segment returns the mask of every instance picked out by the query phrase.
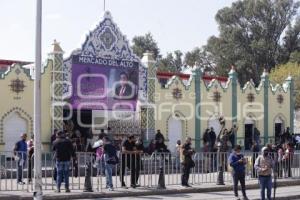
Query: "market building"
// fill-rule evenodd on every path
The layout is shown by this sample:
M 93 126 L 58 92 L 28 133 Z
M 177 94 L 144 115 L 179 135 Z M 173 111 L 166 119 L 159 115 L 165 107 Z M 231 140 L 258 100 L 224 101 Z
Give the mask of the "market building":
M 42 69 L 42 143 L 45 149 L 49 148 L 51 135 L 55 129 L 63 129 L 64 123 L 73 122 L 72 129 L 80 130 L 84 134 L 92 127 L 93 134 L 99 134 L 103 128 L 115 141 L 119 142 L 128 134 L 135 134 L 140 136 L 147 142 L 154 137 L 155 131 L 159 128 L 165 136 L 170 149 L 173 149 L 177 140 L 190 136 L 197 150 L 202 147 L 202 135 L 206 128 L 214 127 L 216 134 L 220 129 L 219 117 L 223 117 L 226 121 L 226 126 L 229 130 L 235 123 L 238 128 L 236 142 L 248 149 L 253 137 L 254 126 L 259 129 L 262 143 L 274 143 L 276 138 L 287 126 L 293 130 L 294 122 L 294 102 L 293 97 L 294 85 L 292 77 L 287 77 L 286 81 L 280 85 L 271 83 L 267 70 L 262 74 L 260 84 L 256 87 L 250 79 L 244 86 L 240 85 L 237 79 L 237 73 L 233 67 L 228 67 L 228 77 L 216 77 L 204 73 L 200 66 L 190 66 L 190 73 L 185 72 L 176 74 L 165 72 L 157 72 L 156 63 L 151 53 L 146 52 L 141 60 L 133 52 L 126 38 L 113 21 L 110 12 L 105 12 L 103 19 L 94 29 L 89 32 L 81 47 L 65 57 L 63 51 L 58 42 L 54 41 L 52 50 Z M 0 151 L 12 151 L 14 143 L 18 140 L 21 133 L 26 132 L 31 136 L 33 132 L 33 86 L 34 64 L 17 62 L 6 67 L 1 67 L 0 86 L 2 97 L 0 108 Z

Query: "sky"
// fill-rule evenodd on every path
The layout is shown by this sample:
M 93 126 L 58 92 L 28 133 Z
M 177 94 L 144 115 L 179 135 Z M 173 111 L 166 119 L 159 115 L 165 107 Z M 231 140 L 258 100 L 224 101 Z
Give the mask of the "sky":
M 235 0 L 106 0 L 106 10 L 110 11 L 114 21 L 130 42 L 134 36 L 141 35 L 151 32 L 154 38 L 157 42 L 162 54 L 176 50 L 180 50 L 186 52 L 196 47 L 206 44 L 207 39 L 212 35 L 218 35 L 218 27 L 214 17 L 218 10 L 231 4 Z M 104 9 L 104 0 L 43 0 L 42 50 L 43 60 L 47 58 L 48 53 L 51 52 L 53 40 L 56 39 L 60 44 L 65 53 L 65 58 L 74 50 L 80 47 L 87 33 L 101 21 Z M 36 0 L 0 0 L 0 59 L 9 59 L 27 61 L 34 61 Z

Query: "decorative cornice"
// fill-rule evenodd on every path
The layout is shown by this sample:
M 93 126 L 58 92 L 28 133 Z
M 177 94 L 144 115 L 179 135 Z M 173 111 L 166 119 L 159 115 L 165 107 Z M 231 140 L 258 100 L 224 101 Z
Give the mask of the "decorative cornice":
M 191 76 L 188 82 L 188 84 L 185 84 L 181 78 L 180 80 L 180 77 L 173 75 L 175 76 L 173 76 L 170 78 L 165 86 L 166 87 L 161 89 L 169 89 L 171 85 L 172 87 L 172 85 L 177 83 L 174 81 L 178 81 L 178 83 L 179 83 L 183 86 L 185 90 L 189 90 L 190 87 L 192 82 L 193 77 Z
M 228 80 L 224 88 L 223 86 L 217 79 L 213 79 L 209 82 L 210 83 L 206 85 L 204 84 L 206 87 L 207 91 L 210 91 L 211 87 L 212 89 L 214 85 L 215 86 L 219 87 L 225 92 L 227 91 L 229 84 L 230 80 Z
M 1 74 L 0 75 L 0 80 L 3 79 L 5 79 L 7 75 L 8 76 L 13 70 L 13 69 L 19 67 L 23 72 L 29 79 L 30 80 L 34 80 L 34 74 L 32 69 L 33 67 L 26 68 L 25 66 L 29 66 L 27 65 L 14 64 L 10 66 L 9 66 L 5 72 Z M 41 74 L 43 75 L 50 62 L 53 62 L 49 59 L 47 59 L 45 65 L 42 65 L 42 67 Z M 29 64 L 33 66 L 35 65 L 33 64 Z

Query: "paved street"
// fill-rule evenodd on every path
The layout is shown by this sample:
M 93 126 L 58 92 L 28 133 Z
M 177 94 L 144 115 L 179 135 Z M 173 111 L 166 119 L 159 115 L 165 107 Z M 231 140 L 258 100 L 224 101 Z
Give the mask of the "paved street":
M 158 200 L 162 199 L 169 200 L 179 200 L 183 199 L 194 200 L 203 200 L 201 199 L 210 200 L 210 199 L 217 200 L 232 200 L 234 199 L 232 191 L 228 191 L 224 192 L 220 192 L 202 193 L 190 193 L 182 194 L 164 195 L 136 197 L 111 198 L 101 198 L 101 200 L 109 200 L 107 199 L 114 200 L 139 200 L 146 200 L 151 199 Z M 293 186 L 289 187 L 286 187 L 278 188 L 276 195 L 277 199 L 289 199 L 288 196 L 295 197 L 291 199 L 296 199 L 300 200 L 300 193 L 299 186 Z M 254 200 L 259 199 L 259 190 L 248 190 L 247 193 L 250 200 Z

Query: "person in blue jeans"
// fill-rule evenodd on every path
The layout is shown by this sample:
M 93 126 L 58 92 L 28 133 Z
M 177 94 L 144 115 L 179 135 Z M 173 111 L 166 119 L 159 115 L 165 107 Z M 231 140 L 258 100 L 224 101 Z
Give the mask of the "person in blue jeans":
M 53 150 L 55 154 L 56 165 L 57 171 L 57 188 L 56 192 L 60 193 L 61 182 L 62 184 L 62 180 L 64 177 L 66 192 L 70 192 L 69 185 L 69 173 L 70 161 L 72 157 L 75 158 L 75 152 L 71 141 L 65 137 L 65 135 L 62 131 L 58 131 L 57 134 L 57 139 L 54 141 L 53 146 Z
M 232 172 L 233 180 L 234 186 L 233 184 L 234 194 L 237 200 L 241 200 L 240 199 L 238 195 L 238 182 L 240 182 L 243 196 L 243 200 L 248 200 L 246 193 L 245 180 L 245 171 L 246 159 L 245 159 L 243 154 L 241 154 L 241 147 L 240 145 L 236 145 L 233 152 L 230 155 L 228 161 L 230 165 L 233 169 Z
M 116 149 L 111 143 L 108 137 L 106 135 L 103 139 L 104 145 L 104 161 L 106 180 L 106 187 L 110 190 L 108 191 L 112 191 L 114 190 L 113 187 L 112 175 L 113 169 L 118 162 L 117 152 Z
M 26 183 L 22 181 L 23 176 L 23 172 L 27 158 L 27 144 L 26 140 L 27 138 L 27 134 L 25 133 L 24 132 L 21 136 L 21 140 L 16 143 L 14 149 L 14 153 L 15 159 L 17 162 L 17 183 L 22 185 Z
M 269 151 L 267 147 L 263 147 L 262 150 L 262 155 L 258 156 L 258 157 L 255 161 L 255 162 L 254 166 L 257 171 L 259 179 L 260 188 L 261 192 L 261 200 L 265 200 L 265 190 L 267 190 L 267 199 L 270 200 L 271 200 L 272 180 L 272 175 L 271 177 L 273 166 L 274 168 L 274 162 L 271 155 L 269 155 Z

